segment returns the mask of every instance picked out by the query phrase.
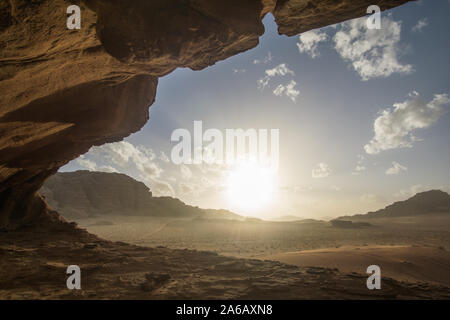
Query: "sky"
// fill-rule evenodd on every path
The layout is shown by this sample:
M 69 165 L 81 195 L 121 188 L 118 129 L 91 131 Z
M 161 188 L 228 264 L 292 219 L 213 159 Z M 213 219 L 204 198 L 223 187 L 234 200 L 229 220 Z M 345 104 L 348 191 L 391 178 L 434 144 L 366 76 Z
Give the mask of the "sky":
M 156 196 L 174 196 L 189 204 L 207 208 L 224 208 L 244 215 L 269 218 L 291 215 L 304 218 L 328 219 L 342 215 L 362 213 L 379 209 L 395 201 L 404 200 L 418 192 L 433 189 L 450 190 L 450 74 L 450 20 L 446 17 L 450 7 L 449 0 L 430 0 L 410 3 L 381 14 L 381 29 L 368 30 L 365 17 L 289 37 L 278 35 L 273 16 L 269 14 L 263 20 L 265 31 L 257 47 L 202 70 L 179 69 L 160 79 L 155 103 L 150 107 L 150 119 L 140 131 L 119 142 L 91 148 L 89 152 L 63 167 L 60 171 L 89 170 L 124 173 L 146 184 Z M 215 128 L 223 132 L 227 129 L 279 129 L 279 169 L 269 177 L 258 167 L 234 167 L 217 164 L 175 164 L 171 159 L 171 151 L 178 142 L 171 140 L 172 131 L 183 127 L 193 134 L 194 121 L 202 121 L 203 129 Z

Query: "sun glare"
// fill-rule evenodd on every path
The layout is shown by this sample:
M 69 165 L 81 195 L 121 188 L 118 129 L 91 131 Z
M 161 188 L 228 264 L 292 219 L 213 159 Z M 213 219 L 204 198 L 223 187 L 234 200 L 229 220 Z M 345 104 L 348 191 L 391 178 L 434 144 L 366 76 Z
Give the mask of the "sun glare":
M 268 204 L 272 199 L 274 188 L 274 174 L 272 170 L 260 166 L 254 163 L 246 163 L 238 166 L 230 172 L 227 182 L 227 191 L 230 203 L 235 207 L 246 210 L 254 210 Z

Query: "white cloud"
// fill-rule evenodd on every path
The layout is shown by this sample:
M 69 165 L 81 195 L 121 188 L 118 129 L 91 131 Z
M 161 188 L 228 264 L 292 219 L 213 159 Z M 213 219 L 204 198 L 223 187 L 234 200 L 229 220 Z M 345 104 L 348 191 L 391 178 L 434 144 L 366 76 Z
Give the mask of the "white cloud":
M 289 98 L 294 102 L 295 102 L 297 97 L 300 93 L 299 91 L 295 89 L 296 83 L 293 79 L 287 85 L 283 85 L 281 84 L 277 86 L 273 92 L 274 95 L 279 96 L 285 95 Z
M 100 159 L 102 161 L 108 162 L 117 167 L 121 167 L 124 169 L 135 168 L 144 179 L 154 179 L 160 176 L 162 170 L 156 162 L 155 163 L 156 156 L 152 149 L 146 148 L 142 146 L 137 147 L 129 142 L 121 141 L 122 142 L 111 143 L 96 147 L 91 148 L 85 157 Z
M 168 183 L 163 181 L 158 181 L 156 180 L 151 182 L 151 190 L 153 195 L 156 196 L 175 196 L 175 192 L 172 186 Z
M 278 75 L 283 76 L 290 74 L 290 75 L 294 76 L 294 72 L 287 67 L 285 63 L 283 63 L 274 68 L 266 70 L 265 72 L 268 76 L 273 77 Z
M 180 183 L 179 186 L 180 190 L 182 194 L 190 194 L 194 192 L 195 188 L 193 185 L 184 183 Z
M 335 35 L 333 39 L 335 44 L 335 48 L 344 60 L 350 61 L 355 71 L 359 73 L 363 81 L 373 78 L 387 77 L 394 73 L 402 73 L 407 74 L 413 72 L 413 67 L 407 64 L 403 65 L 398 60 L 399 46 L 401 30 L 401 22 L 393 21 L 390 16 L 384 16 L 381 22 L 381 29 L 368 29 L 366 25 L 366 17 L 351 20 L 341 24 L 341 28 Z
M 332 171 L 328 164 L 322 162 L 318 164 L 317 167 L 312 170 L 312 177 L 315 178 L 323 178 L 328 177 L 331 173 Z
M 315 58 L 319 55 L 318 48 L 318 44 L 321 42 L 326 41 L 328 37 L 326 33 L 319 30 L 312 30 L 307 32 L 303 33 L 299 36 L 299 40 L 300 42 L 296 44 L 298 48 L 300 53 L 306 53 L 313 58 Z
M 353 172 L 351 173 L 354 175 L 359 175 L 361 172 L 366 171 L 367 168 L 363 165 L 356 165 L 356 166 Z
M 181 174 L 183 178 L 184 179 L 189 180 L 192 176 L 192 172 L 189 167 L 183 164 L 180 167 Z
M 410 100 L 400 103 L 395 103 L 392 108 L 381 111 L 379 116 L 374 123 L 374 138 L 368 144 L 364 146 L 366 153 L 371 154 L 376 154 L 386 150 L 398 148 L 412 147 L 414 142 L 419 139 L 411 133 L 417 129 L 421 129 L 429 127 L 435 123 L 445 112 L 444 106 L 450 104 L 450 100 L 447 94 L 435 94 L 433 100 L 427 103 L 422 100 L 417 92 L 412 92 Z
M 395 161 L 392 162 L 392 167 L 388 168 L 385 173 L 387 174 L 385 175 L 395 175 L 399 174 L 404 171 L 407 171 L 407 167 L 404 166 Z
M 87 159 L 82 155 L 82 156 L 77 159 L 77 161 L 78 165 L 91 171 L 96 171 L 97 165 L 94 161 Z
M 162 171 L 162 170 L 156 163 L 152 162 L 148 162 L 144 164 L 142 164 L 142 167 L 139 167 L 138 165 L 138 169 L 143 172 L 143 176 L 147 178 L 153 179 L 159 177 Z
M 161 151 L 160 154 L 159 159 L 162 161 L 167 163 L 171 161 L 170 160 L 169 158 L 164 151 Z
M 246 69 L 233 69 L 233 74 L 241 74 L 246 72 Z
M 271 78 L 277 76 L 284 76 L 289 75 L 294 76 L 294 72 L 288 68 L 286 64 L 282 63 L 276 67 L 269 69 L 265 70 L 265 76 L 257 81 L 258 87 L 258 89 L 262 90 L 268 85 Z
M 421 32 L 424 27 L 428 25 L 428 21 L 427 18 L 422 18 L 424 19 L 420 19 L 414 27 L 413 25 L 412 31 L 415 32 Z
M 362 172 L 367 170 L 366 166 L 364 165 L 365 159 L 366 158 L 362 155 L 358 155 L 357 158 L 358 158 L 356 166 L 353 172 L 352 171 L 352 175 L 358 175 Z
M 104 165 L 100 166 L 95 162 L 91 160 L 87 159 L 86 159 L 84 155 L 82 155 L 76 160 L 77 164 L 86 169 L 90 171 L 110 172 L 119 172 L 113 167 L 108 165 Z
M 262 78 L 257 80 L 258 88 L 259 90 L 263 90 L 266 86 L 268 86 L 270 78 L 270 77 L 266 75 L 266 76 Z
M 269 51 L 267 56 L 262 59 L 263 60 L 257 59 L 256 58 L 253 62 L 253 64 L 268 64 L 266 63 L 271 62 L 273 57 L 272 56 L 271 52 Z

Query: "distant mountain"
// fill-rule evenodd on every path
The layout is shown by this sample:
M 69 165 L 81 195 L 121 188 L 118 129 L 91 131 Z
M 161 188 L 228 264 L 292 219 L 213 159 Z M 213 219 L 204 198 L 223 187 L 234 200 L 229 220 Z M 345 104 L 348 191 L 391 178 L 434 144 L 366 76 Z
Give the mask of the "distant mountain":
M 438 190 L 433 190 L 425 192 L 419 193 L 404 201 L 396 202 L 383 209 L 365 214 L 358 214 L 350 217 L 348 216 L 338 218 L 338 219 L 359 218 L 370 218 L 393 217 L 418 216 L 423 215 L 441 213 L 446 213 L 450 214 L 450 196 L 448 193 Z
M 151 192 L 145 184 L 123 174 L 117 173 L 94 172 L 82 170 L 82 171 L 58 173 L 48 179 L 39 192 L 46 200 L 51 207 L 67 218 L 71 219 L 108 215 L 175 217 L 197 217 L 206 218 L 237 219 L 241 220 L 245 218 L 226 210 L 203 209 L 187 205 L 178 199 L 170 197 L 153 197 Z
M 270 218 L 269 221 L 276 222 L 287 222 L 306 223 L 322 223 L 325 221 L 315 219 L 305 218 L 293 215 L 285 215 L 283 216 Z
M 296 221 L 303 220 L 304 218 L 294 215 L 283 215 L 285 216 L 274 217 L 269 219 L 267 219 L 271 221 L 282 222 Z

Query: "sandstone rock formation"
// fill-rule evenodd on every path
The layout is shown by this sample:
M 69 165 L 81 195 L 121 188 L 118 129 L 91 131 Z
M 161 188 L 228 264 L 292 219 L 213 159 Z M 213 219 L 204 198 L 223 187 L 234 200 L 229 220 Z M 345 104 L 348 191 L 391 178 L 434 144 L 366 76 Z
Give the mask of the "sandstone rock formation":
M 52 212 L 37 193 L 45 180 L 67 162 L 86 152 L 92 146 L 120 140 L 141 128 L 148 119 L 148 107 L 154 102 L 158 77 L 169 73 L 178 67 L 188 67 L 197 71 L 218 61 L 255 47 L 264 30 L 261 20 L 266 13 L 273 12 L 281 34 L 290 35 L 365 15 L 368 5 L 377 4 L 384 10 L 403 4 L 409 0 L 151 0 L 72 0 L 0 0 L 0 228 L 12 228 L 29 224 L 47 223 L 48 218 L 58 221 L 58 215 Z M 78 4 L 82 10 L 82 30 L 67 30 L 66 25 L 66 7 L 71 4 Z
M 244 219 L 243 217 L 225 210 L 204 209 L 188 205 L 178 199 L 170 197 L 153 197 L 148 187 L 143 183 L 135 180 L 127 175 L 118 173 L 94 172 L 82 170 L 74 172 L 57 173 L 49 178 L 39 192 L 52 208 L 69 220 L 90 217 L 110 215 L 133 216 L 183 217 L 227 219 Z
M 420 216 L 434 214 L 441 214 L 450 215 L 450 195 L 447 193 L 440 190 L 432 190 L 424 192 L 418 193 L 412 197 L 406 200 L 396 202 L 382 209 L 373 212 L 369 212 L 366 214 L 359 214 L 349 217 L 342 217 L 345 218 L 359 219 L 376 218 L 386 218 L 405 217 Z

